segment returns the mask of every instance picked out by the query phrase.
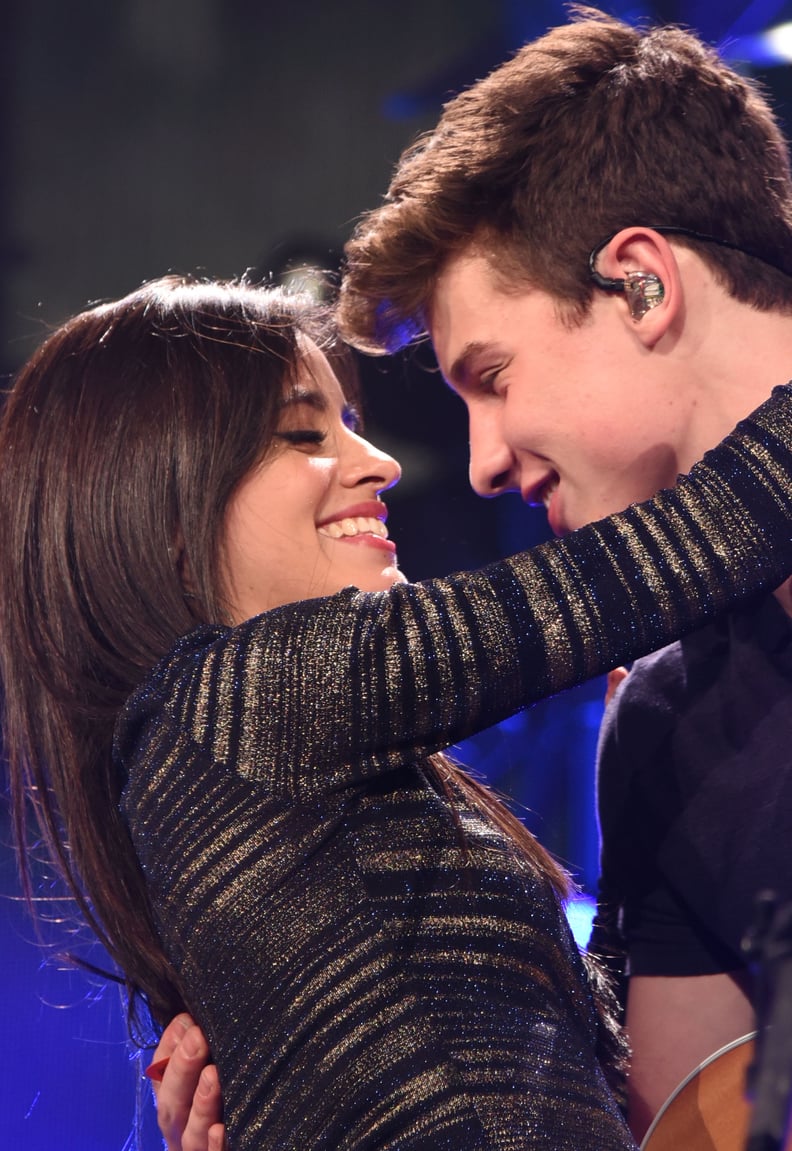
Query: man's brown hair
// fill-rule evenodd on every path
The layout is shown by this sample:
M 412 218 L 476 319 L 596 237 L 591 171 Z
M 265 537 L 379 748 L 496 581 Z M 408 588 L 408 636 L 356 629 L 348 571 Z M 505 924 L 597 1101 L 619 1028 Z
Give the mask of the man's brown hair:
M 480 240 L 506 285 L 533 284 L 557 297 L 568 319 L 585 316 L 594 289 L 588 273 L 588 253 L 611 234 L 630 225 L 677 227 L 715 236 L 741 248 L 742 252 L 687 238 L 672 237 L 673 242 L 694 246 L 732 296 L 757 308 L 792 310 L 792 185 L 787 147 L 772 111 L 754 83 L 736 73 L 694 35 L 673 26 L 641 31 L 592 9 L 575 8 L 573 23 L 550 31 L 447 104 L 438 125 L 403 154 L 383 204 L 362 218 L 349 244 L 339 317 L 343 335 L 358 347 L 375 353 L 398 348 L 423 332 L 436 278 L 449 256 Z

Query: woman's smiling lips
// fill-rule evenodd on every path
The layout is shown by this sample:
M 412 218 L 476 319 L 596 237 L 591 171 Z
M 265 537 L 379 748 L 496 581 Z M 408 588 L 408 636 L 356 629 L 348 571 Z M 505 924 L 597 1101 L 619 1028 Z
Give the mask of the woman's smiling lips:
M 345 509 L 321 521 L 317 526 L 319 534 L 336 541 L 340 540 L 346 543 L 378 547 L 394 554 L 396 550 L 395 544 L 389 539 L 386 526 L 387 510 L 381 501 L 367 501 Z

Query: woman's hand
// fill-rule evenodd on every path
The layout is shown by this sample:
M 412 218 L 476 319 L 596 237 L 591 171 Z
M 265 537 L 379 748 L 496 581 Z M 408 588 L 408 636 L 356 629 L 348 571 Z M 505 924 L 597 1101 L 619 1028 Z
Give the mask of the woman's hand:
M 166 1059 L 166 1066 L 152 1074 L 152 1083 L 156 1098 L 158 1124 L 168 1151 L 225 1151 L 225 1129 L 222 1123 L 222 1099 L 216 1067 L 209 1063 L 209 1047 L 204 1035 L 188 1014 L 182 1014 L 173 1019 L 164 1032 L 153 1056 L 152 1068 Z

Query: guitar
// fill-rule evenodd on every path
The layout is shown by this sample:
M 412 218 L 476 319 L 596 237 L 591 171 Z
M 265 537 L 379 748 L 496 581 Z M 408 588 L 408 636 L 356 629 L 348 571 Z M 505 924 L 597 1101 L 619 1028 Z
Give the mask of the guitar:
M 747 1070 L 753 1059 L 755 1032 L 729 1043 L 700 1064 L 672 1093 L 656 1115 L 641 1144 L 641 1151 L 745 1151 L 751 1107 L 745 1097 L 745 1079 Z M 787 1141 L 785 1151 L 792 1151 L 792 1136 Z

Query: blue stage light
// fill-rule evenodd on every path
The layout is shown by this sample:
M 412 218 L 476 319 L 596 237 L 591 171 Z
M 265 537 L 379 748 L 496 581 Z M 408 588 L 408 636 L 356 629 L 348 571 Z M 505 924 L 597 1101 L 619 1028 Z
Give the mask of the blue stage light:
M 592 925 L 596 909 L 596 903 L 592 897 L 581 894 L 570 899 L 566 905 L 566 912 L 572 933 L 578 946 L 582 948 L 586 947 L 590 937 Z

